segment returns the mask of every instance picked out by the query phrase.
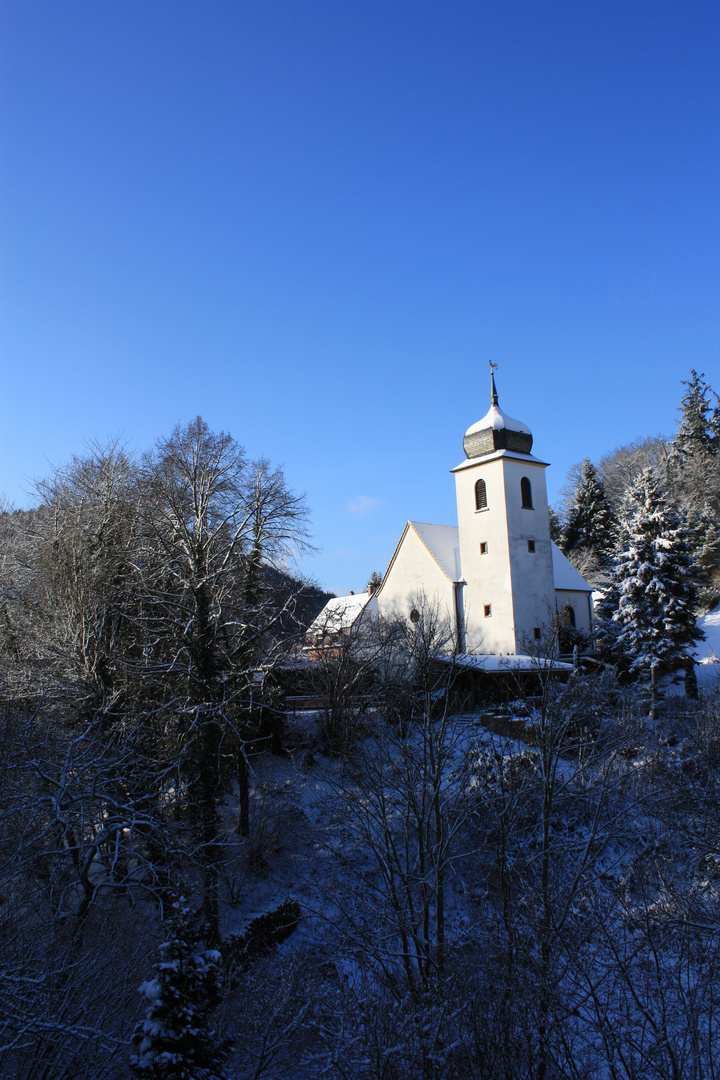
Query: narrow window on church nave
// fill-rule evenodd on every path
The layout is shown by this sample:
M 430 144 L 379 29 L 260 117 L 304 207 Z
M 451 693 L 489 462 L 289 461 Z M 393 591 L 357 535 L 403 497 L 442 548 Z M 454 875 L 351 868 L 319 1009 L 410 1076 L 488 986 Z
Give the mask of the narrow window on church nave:
M 480 551 L 481 555 L 485 555 L 488 554 L 488 543 L 486 542 L 481 542 L 480 545 Z
M 492 612 L 491 611 L 491 605 L 487 604 L 485 605 L 484 606 L 484 616 L 487 617 L 491 617 Z
M 529 553 L 535 553 L 536 549 L 535 544 L 535 539 L 528 539 L 527 544 Z

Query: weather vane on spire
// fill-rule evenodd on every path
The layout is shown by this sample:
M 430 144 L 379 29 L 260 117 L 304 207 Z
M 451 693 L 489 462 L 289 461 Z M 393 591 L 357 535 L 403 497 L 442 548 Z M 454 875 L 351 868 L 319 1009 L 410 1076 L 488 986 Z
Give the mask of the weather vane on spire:
M 498 364 L 493 362 L 492 360 L 488 360 L 491 372 L 491 404 L 496 407 L 498 406 L 498 397 L 494 380 L 494 371 L 498 369 Z

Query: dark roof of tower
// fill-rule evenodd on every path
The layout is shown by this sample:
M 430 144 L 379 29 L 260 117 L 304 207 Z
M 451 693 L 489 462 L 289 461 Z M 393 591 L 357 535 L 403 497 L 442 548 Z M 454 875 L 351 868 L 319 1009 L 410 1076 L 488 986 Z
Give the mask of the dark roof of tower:
M 530 429 L 523 423 L 510 417 L 499 408 L 497 392 L 494 379 L 494 374 L 491 370 L 491 406 L 488 412 L 483 418 L 468 429 L 464 437 L 463 445 L 467 458 L 474 458 L 486 456 L 500 450 L 508 450 L 520 453 L 529 454 L 532 448 L 533 438 Z

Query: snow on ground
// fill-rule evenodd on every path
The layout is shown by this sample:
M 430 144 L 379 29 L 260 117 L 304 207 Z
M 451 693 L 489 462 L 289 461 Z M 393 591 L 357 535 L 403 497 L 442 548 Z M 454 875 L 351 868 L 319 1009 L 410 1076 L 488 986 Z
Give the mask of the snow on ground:
M 251 836 L 245 840 L 236 835 L 237 811 L 235 799 L 229 797 L 222 814 L 228 848 L 221 922 L 222 935 L 243 933 L 251 921 L 288 899 L 298 900 L 304 914 L 299 927 L 283 948 L 290 949 L 322 939 L 324 927 L 338 920 L 338 902 L 356 889 L 360 870 L 372 876 L 371 853 L 363 844 L 351 811 L 352 800 L 344 802 L 342 792 L 353 787 L 351 773 L 341 759 L 326 756 L 316 750 L 318 714 L 308 710 L 288 719 L 288 739 L 296 748 L 278 757 L 267 752 L 251 759 Z M 489 730 L 474 713 L 452 717 L 448 738 L 452 748 L 447 777 L 450 783 L 462 772 L 462 764 L 472 750 L 491 747 L 504 756 L 534 750 L 516 737 Z M 449 921 L 464 919 L 464 900 L 449 891 L 446 899 Z M 577 767 L 575 761 L 560 761 L 557 768 L 565 783 L 571 782 Z M 251 862 L 249 853 L 257 852 L 257 860 Z M 368 738 L 368 749 L 375 744 Z M 385 748 L 392 758 L 392 747 Z
M 720 689 L 720 603 L 715 608 L 698 619 L 697 626 L 705 633 L 705 639 L 699 643 L 696 651 L 697 663 L 696 671 L 699 685 L 704 689 Z

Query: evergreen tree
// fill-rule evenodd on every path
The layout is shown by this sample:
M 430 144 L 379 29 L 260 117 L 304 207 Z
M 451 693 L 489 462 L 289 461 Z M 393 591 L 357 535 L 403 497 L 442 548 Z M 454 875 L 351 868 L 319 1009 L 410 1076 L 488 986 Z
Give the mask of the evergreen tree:
M 673 447 L 675 454 L 681 457 L 710 454 L 716 455 L 720 447 L 720 399 L 704 380 L 704 376 L 691 369 L 691 379 L 682 383 L 688 389 L 681 401 L 681 419 Z
M 688 524 L 689 540 L 703 587 L 703 601 L 711 605 L 715 602 L 717 589 L 720 584 L 720 398 L 693 369 L 690 380 L 684 383 L 687 391 L 682 400 L 680 425 L 668 459 L 669 494 L 674 504 Z
M 181 902 L 175 905 L 175 914 L 171 921 L 171 937 L 160 947 L 161 962 L 157 964 L 155 978 L 141 985 L 140 991 L 150 1003 L 146 1020 L 137 1025 L 132 1041 L 137 1052 L 130 1057 L 134 1076 L 162 1080 L 225 1080 L 226 1074 L 222 1067 L 231 1049 L 227 1041 L 219 1042 L 208 1026 L 209 1016 L 221 1001 L 221 985 L 219 968 L 221 957 L 217 950 L 197 950 L 199 936 L 190 910 Z
M 550 506 L 548 506 L 548 514 L 551 540 L 555 543 L 559 545 L 561 544 L 562 534 L 562 522 L 558 513 Z
M 382 574 L 377 571 L 373 571 L 370 576 L 367 583 L 368 591 L 375 593 L 379 589 L 383 579 Z
M 720 576 L 718 569 L 720 565 L 720 521 L 707 505 L 699 512 L 690 511 L 687 522 L 693 553 L 693 558 L 699 581 L 706 586 L 711 586 L 709 593 L 713 594 L 712 587 L 716 588 L 720 581 Z
M 611 511 L 602 482 L 595 467 L 587 456 L 582 463 L 579 481 L 567 508 L 560 543 L 562 551 L 585 568 L 599 569 L 607 565 L 613 546 L 613 524 Z
M 669 509 L 650 470 L 641 473 L 628 492 L 623 508 L 615 569 L 614 589 L 609 590 L 608 600 L 613 603 L 612 618 L 616 633 L 613 644 L 616 651 L 630 660 L 630 670 L 640 674 L 649 674 L 654 666 L 661 672 L 674 671 L 685 664 L 694 646 L 704 636 L 695 626 L 695 592 L 691 562 L 687 553 L 686 534 L 677 515 Z

